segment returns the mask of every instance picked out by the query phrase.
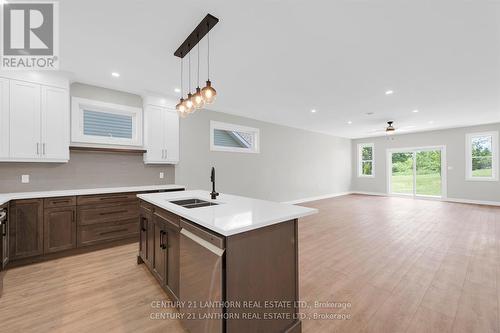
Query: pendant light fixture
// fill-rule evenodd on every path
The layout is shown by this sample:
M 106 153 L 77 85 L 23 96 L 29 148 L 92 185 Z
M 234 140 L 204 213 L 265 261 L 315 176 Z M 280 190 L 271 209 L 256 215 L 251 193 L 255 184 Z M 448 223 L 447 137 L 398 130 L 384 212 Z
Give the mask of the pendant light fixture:
M 193 96 L 193 104 L 196 109 L 202 109 L 205 104 L 205 102 L 202 95 L 201 90 L 199 86 L 199 72 L 200 66 L 199 68 L 200 63 L 199 59 L 200 57 L 199 48 L 199 44 L 198 42 L 197 51 L 197 86 L 195 94 Z
M 194 110 L 194 106 L 191 91 L 191 53 L 189 53 L 188 62 L 189 60 L 188 79 L 188 93 L 187 98 L 185 102 L 186 110 L 187 113 L 192 113 Z
M 206 104 L 210 104 L 214 102 L 217 93 L 215 89 L 212 87 L 210 79 L 210 34 L 208 31 L 207 40 L 207 78 L 206 85 L 202 90 L 202 94 L 204 101 Z
M 183 97 L 183 59 L 181 56 L 181 93 L 180 91 L 181 97 L 179 102 L 176 106 L 176 109 L 180 117 L 184 118 L 186 115 L 186 109 Z
M 201 90 L 199 85 L 200 81 L 200 48 L 199 43 L 219 21 L 219 19 L 208 13 L 203 20 L 198 25 L 194 31 L 192 32 L 175 52 L 174 55 L 181 58 L 181 97 L 179 102 L 176 106 L 176 109 L 180 117 L 184 118 L 188 114 L 194 112 L 198 109 L 202 109 L 205 105 L 214 102 L 217 92 L 212 86 L 210 79 L 210 43 L 209 36 L 207 36 L 207 77 L 206 86 Z M 197 45 L 197 65 L 196 90 L 193 95 L 191 91 L 191 50 Z M 188 71 L 188 89 L 187 97 L 184 98 L 183 82 L 184 78 L 183 65 L 185 56 L 189 56 Z

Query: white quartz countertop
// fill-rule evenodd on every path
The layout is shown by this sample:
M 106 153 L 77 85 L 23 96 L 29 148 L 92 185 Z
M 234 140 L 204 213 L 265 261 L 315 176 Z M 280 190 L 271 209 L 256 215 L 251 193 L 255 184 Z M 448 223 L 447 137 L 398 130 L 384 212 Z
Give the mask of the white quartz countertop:
M 160 185 L 138 186 L 123 187 L 103 188 L 81 189 L 62 190 L 54 191 L 23 192 L 4 193 L 0 193 L 0 205 L 1 205 L 11 200 L 28 199 L 42 198 L 66 196 L 90 195 L 99 194 L 118 193 L 133 192 L 152 191 L 167 190 L 184 189 L 185 187 L 181 185 L 170 184 L 168 185 Z
M 188 191 L 144 194 L 139 194 L 138 197 L 158 207 L 162 208 L 224 236 L 229 236 L 290 220 L 306 216 L 317 213 L 317 209 L 303 207 L 295 205 L 279 203 L 226 194 L 220 194 L 216 200 L 210 200 L 210 192 L 199 190 Z M 218 205 L 195 208 L 188 209 L 170 202 L 176 200 L 187 199 L 194 198 L 206 201 L 218 203 Z

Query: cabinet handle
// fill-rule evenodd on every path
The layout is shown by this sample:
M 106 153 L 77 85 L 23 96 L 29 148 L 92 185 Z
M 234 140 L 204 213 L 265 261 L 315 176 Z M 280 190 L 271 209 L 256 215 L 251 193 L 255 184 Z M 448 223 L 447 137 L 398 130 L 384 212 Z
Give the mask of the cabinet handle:
M 38 141 L 36 145 L 37 149 L 36 147 L 37 151 L 37 155 L 39 155 L 39 145 Z
M 72 213 L 72 218 L 73 218 L 72 222 L 75 222 L 76 220 L 76 212 L 74 209 Z
M 111 231 L 103 232 L 99 233 L 99 235 L 103 235 L 115 233 L 127 231 L 129 230 L 125 228 L 121 229 L 119 229 Z
M 124 196 L 116 196 L 114 197 L 102 197 L 98 199 L 101 200 L 106 200 L 121 199 L 126 199 L 130 197 Z
M 147 220 L 145 219 L 147 218 L 141 217 L 140 225 L 141 227 L 141 231 L 146 232 L 147 230 L 145 226 L 145 223 L 143 223 Z
M 167 149 L 163 149 L 165 150 L 165 159 L 167 159 L 168 155 L 168 150 Z
M 43 155 L 47 154 L 44 152 L 46 151 L 45 148 L 46 144 L 44 142 L 42 145 L 42 149 Z
M 128 212 L 128 210 L 118 210 L 120 211 L 115 211 L 107 212 L 99 213 L 99 215 L 109 215 L 113 214 L 122 213 Z
M 164 236 L 168 233 L 162 230 L 160 232 L 160 248 L 164 250 L 167 248 L 167 244 L 164 243 L 166 243 L 165 240 Z

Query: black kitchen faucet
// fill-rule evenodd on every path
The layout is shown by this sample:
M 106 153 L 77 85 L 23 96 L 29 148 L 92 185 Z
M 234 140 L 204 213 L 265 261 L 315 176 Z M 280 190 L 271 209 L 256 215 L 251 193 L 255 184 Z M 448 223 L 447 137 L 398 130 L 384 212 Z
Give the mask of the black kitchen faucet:
M 210 194 L 211 195 L 211 199 L 215 200 L 219 194 L 215 189 L 215 167 L 212 167 L 211 173 L 212 191 Z

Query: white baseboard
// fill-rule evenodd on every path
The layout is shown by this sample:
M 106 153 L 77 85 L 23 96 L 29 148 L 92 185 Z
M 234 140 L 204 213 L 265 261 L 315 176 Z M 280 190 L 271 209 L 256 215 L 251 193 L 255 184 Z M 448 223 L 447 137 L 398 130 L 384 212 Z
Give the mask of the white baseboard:
M 348 195 L 352 193 L 350 192 L 339 192 L 341 193 L 336 193 L 323 195 L 319 196 L 305 198 L 289 201 L 283 202 L 281 203 L 292 204 L 297 204 L 314 201 L 331 198 L 341 196 Z
M 299 199 L 291 201 L 282 202 L 288 204 L 297 204 L 314 201 L 337 197 L 352 194 L 366 195 L 373 196 L 384 196 L 391 197 L 387 193 L 379 192 L 351 191 L 353 192 L 346 192 L 336 193 L 324 195 L 313 197 Z M 441 199 L 437 198 L 419 198 L 417 199 L 434 200 L 440 200 L 445 202 L 449 202 L 460 203 L 481 205 L 496 206 L 500 206 L 500 202 L 498 201 L 473 200 L 469 199 L 451 198 L 445 198 Z M 412 199 L 412 197 L 408 197 L 408 199 Z M 398 197 L 403 197 L 402 195 Z
M 500 202 L 496 201 L 492 201 L 474 200 L 466 199 L 450 198 L 446 198 L 448 199 L 444 199 L 443 201 L 459 203 L 473 204 L 482 205 L 496 206 L 500 206 Z
M 367 195 L 376 196 L 388 196 L 387 193 L 379 192 L 373 192 L 357 191 L 353 191 L 349 193 L 354 194 Z
M 440 200 L 446 202 L 464 203 L 469 204 L 485 205 L 494 206 L 500 206 L 500 202 L 496 201 L 473 200 L 469 199 L 451 198 L 429 198 L 421 197 L 417 199 L 424 200 Z M 352 194 L 370 195 L 377 196 L 400 197 L 405 197 L 407 196 L 399 195 L 389 195 L 385 193 L 379 192 L 371 192 L 357 191 L 353 191 Z M 406 198 L 413 199 L 411 198 L 413 197 L 409 196 Z

